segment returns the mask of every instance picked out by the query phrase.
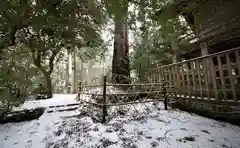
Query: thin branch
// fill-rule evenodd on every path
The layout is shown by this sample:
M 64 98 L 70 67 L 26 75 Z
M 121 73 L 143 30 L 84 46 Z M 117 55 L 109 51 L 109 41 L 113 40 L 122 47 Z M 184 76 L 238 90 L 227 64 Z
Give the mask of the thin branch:
M 172 131 L 177 130 L 179 129 L 170 129 L 166 131 L 164 135 L 165 142 L 166 141 L 168 144 L 169 146 L 170 144 L 167 138 L 167 134 Z

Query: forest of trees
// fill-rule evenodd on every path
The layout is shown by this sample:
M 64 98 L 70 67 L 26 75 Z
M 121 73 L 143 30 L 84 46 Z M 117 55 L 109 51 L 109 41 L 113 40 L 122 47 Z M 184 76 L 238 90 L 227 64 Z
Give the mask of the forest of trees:
M 178 45 L 187 43 L 188 40 L 184 34 L 189 33 L 189 28 L 181 17 L 174 17 L 170 19 L 165 15 L 157 16 L 160 10 L 171 1 L 165 0 L 66 0 L 49 0 L 45 1 L 23 0 L 6 0 L 0 2 L 1 8 L 0 15 L 0 93 L 1 105 L 5 105 L 10 106 L 10 102 L 20 102 L 30 94 L 37 92 L 41 89 L 45 91 L 48 97 L 52 97 L 52 74 L 56 64 L 67 56 L 73 56 L 73 70 L 76 69 L 76 56 L 83 61 L 92 60 L 101 57 L 106 51 L 113 50 L 112 67 L 113 80 L 117 83 L 129 83 L 130 72 L 136 73 L 138 80 L 143 79 L 143 74 L 146 69 L 178 61 L 180 52 Z M 114 22 L 114 29 L 110 32 L 114 35 L 112 49 L 106 49 L 106 42 L 102 37 L 101 32 L 110 21 Z M 129 45 L 129 29 L 133 34 L 133 43 Z M 67 85 L 71 82 L 66 82 Z

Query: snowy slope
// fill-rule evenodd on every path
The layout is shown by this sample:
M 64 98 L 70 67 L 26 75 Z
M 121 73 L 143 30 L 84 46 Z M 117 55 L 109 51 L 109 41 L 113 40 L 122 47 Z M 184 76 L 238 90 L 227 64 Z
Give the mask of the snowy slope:
M 133 147 L 145 148 L 149 147 L 174 148 L 191 148 L 195 147 L 204 148 L 240 148 L 240 127 L 202 117 L 177 110 L 172 110 L 164 111 L 161 103 L 157 104 L 162 106 L 160 110 L 155 107 L 151 104 L 147 107 L 151 107 L 148 116 L 141 116 L 146 109 L 143 107 L 139 109 L 140 113 L 137 119 L 132 117 L 131 115 L 135 108 L 139 108 L 138 106 L 134 107 L 124 107 L 129 112 L 124 116 L 117 115 L 104 125 L 95 121 L 89 116 L 80 113 L 91 111 L 89 106 L 85 104 L 78 106 L 78 110 L 58 112 L 53 109 L 55 108 L 47 108 L 44 114 L 37 120 L 27 122 L 15 123 L 11 123 L 0 125 L 0 148 L 73 148 L 101 147 L 118 148 L 122 147 L 126 148 Z M 30 108 L 55 105 L 64 105 L 77 102 L 74 99 L 75 95 L 54 95 L 53 99 L 38 101 L 30 101 L 25 103 L 21 108 Z M 49 110 L 54 110 L 52 113 L 48 113 Z M 113 113 L 117 108 L 112 108 Z

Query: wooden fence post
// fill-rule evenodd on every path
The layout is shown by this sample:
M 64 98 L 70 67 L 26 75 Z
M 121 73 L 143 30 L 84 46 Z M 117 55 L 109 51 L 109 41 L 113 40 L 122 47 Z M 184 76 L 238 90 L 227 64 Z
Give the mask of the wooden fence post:
M 163 88 L 164 102 L 164 106 L 166 111 L 168 109 L 167 105 L 168 101 L 167 101 L 166 88 L 164 83 L 166 82 L 164 80 L 163 84 Z
M 105 123 L 106 121 L 107 110 L 106 105 L 106 76 L 104 76 L 103 79 L 103 96 L 102 111 L 102 123 Z
M 82 82 L 79 82 L 78 85 L 78 95 L 80 98 L 80 94 L 82 90 Z

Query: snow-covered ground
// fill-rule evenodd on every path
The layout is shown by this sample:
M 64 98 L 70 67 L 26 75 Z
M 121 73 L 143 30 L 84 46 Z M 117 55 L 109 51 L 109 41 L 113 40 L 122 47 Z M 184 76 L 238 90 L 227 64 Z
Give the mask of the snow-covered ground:
M 240 148 L 240 127 L 206 118 L 178 110 L 172 110 L 164 111 L 162 103 L 155 104 L 149 103 L 147 107 L 142 105 L 130 106 L 122 106 L 121 108 L 111 107 L 111 115 L 118 110 L 126 110 L 126 115 L 118 115 L 111 117 L 110 121 L 105 124 L 101 124 L 89 116 L 89 112 L 93 111 L 89 105 L 83 104 L 76 106 L 62 107 L 49 107 L 50 106 L 64 105 L 76 103 L 75 99 L 76 95 L 55 95 L 52 99 L 37 101 L 29 101 L 14 110 L 18 110 L 26 108 L 48 107 L 44 113 L 39 119 L 25 122 L 4 124 L 0 125 L 0 148 L 84 148 L 92 147 L 127 148 L 134 147 L 145 148 L 151 147 L 170 148 L 234 148 Z M 77 106 L 78 110 L 64 111 L 59 111 L 59 108 L 72 108 Z M 137 112 L 137 116 L 133 117 L 132 115 Z
M 53 98 L 39 101 L 37 100 L 31 101 L 27 101 L 22 105 L 18 107 L 14 107 L 13 109 L 14 111 L 26 109 L 31 109 L 39 107 L 46 107 L 58 105 L 65 105 L 75 103 L 77 103 L 76 99 L 76 95 L 74 94 L 55 94 L 54 93 Z

